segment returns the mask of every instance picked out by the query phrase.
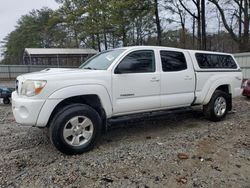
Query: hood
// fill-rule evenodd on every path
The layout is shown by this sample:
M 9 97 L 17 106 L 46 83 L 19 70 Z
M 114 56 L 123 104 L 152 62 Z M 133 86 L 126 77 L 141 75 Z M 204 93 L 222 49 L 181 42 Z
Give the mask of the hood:
M 22 75 L 17 78 L 19 85 L 19 91 L 22 86 L 22 83 L 26 80 L 43 80 L 47 81 L 46 86 L 45 86 L 41 95 L 36 96 L 36 97 L 40 98 L 38 97 L 46 98 L 54 92 L 60 89 L 72 86 L 83 85 L 89 84 L 88 85 L 94 84 L 103 85 L 104 87 L 112 85 L 111 84 L 111 75 L 109 71 L 105 70 L 97 70 L 75 69 L 53 68 L 51 69 L 46 69 L 39 72 L 36 72 Z
M 92 74 L 100 71 L 98 70 L 90 70 L 82 69 L 74 68 L 76 69 L 56 68 L 49 68 L 38 72 L 34 72 L 21 75 L 25 79 L 38 80 L 57 79 L 65 79 L 69 76 L 71 77 L 79 75 L 84 75 L 82 74 L 88 73 Z
M 70 68 L 72 69 L 68 68 L 48 68 L 43 70 L 39 71 L 41 72 L 44 72 L 49 73 L 54 72 L 52 73 L 58 72 L 71 71 L 76 70 L 78 69 L 74 69 Z
M 83 71 L 82 69 L 74 68 L 76 69 L 70 68 L 48 68 L 37 72 L 33 72 L 31 73 L 25 74 L 25 76 L 30 75 L 37 74 L 35 75 L 40 74 L 48 74 L 46 75 L 53 74 L 58 74 L 68 72 L 72 72 L 73 70 L 73 72 L 81 70 L 79 71 Z

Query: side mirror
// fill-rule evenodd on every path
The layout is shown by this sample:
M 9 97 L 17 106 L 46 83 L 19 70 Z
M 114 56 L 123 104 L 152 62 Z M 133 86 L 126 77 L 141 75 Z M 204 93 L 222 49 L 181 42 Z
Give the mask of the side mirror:
M 114 72 L 116 74 L 122 74 L 118 67 L 117 66 Z
M 132 70 L 132 66 L 133 64 L 128 61 L 122 61 L 116 68 L 114 72 L 115 74 L 119 74 L 130 73 Z

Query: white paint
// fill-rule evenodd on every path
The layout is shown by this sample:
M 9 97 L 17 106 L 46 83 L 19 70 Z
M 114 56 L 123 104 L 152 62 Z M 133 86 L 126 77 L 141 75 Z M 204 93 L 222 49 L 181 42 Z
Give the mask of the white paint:
M 230 94 L 235 97 L 241 94 L 241 90 L 242 72 L 224 72 L 220 68 L 219 72 L 211 72 L 211 69 L 206 72 L 199 72 L 205 69 L 200 69 L 195 58 L 195 51 L 172 48 L 162 47 L 138 46 L 140 47 L 127 47 L 123 53 L 117 57 L 107 70 L 93 70 L 71 69 L 52 69 L 35 73 L 26 74 L 18 77 L 19 83 L 19 92 L 23 82 L 26 80 L 46 80 L 47 84 L 39 95 L 28 97 L 20 96 L 14 92 L 12 96 L 13 102 L 13 111 L 17 122 L 22 124 L 33 125 L 41 127 L 46 126 L 51 113 L 58 103 L 70 97 L 90 94 L 97 95 L 108 118 L 120 115 L 124 115 L 142 112 L 190 106 L 197 96 L 195 104 L 203 105 L 208 103 L 212 95 L 217 88 L 222 85 L 228 85 Z M 156 67 L 155 72 L 147 73 L 119 74 L 115 74 L 115 69 L 125 56 L 136 50 L 153 50 L 155 54 L 155 59 Z M 184 53 L 187 64 L 187 69 L 182 71 L 174 72 L 163 72 L 161 67 L 160 50 L 176 51 Z M 214 53 L 212 52 L 204 52 L 207 53 Z

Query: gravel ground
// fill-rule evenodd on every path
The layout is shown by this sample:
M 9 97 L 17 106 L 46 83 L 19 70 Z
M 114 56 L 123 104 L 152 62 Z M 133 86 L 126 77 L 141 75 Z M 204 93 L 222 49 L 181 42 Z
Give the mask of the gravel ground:
M 234 100 L 234 111 L 229 114 L 225 120 L 217 123 L 207 121 L 199 109 L 186 113 L 165 116 L 160 118 L 124 124 L 113 125 L 103 137 L 95 149 L 85 154 L 74 156 L 66 156 L 57 151 L 51 144 L 44 129 L 21 126 L 15 123 L 10 106 L 0 105 L 0 187 L 120 187 L 140 187 L 144 188 L 153 187 L 243 187 L 250 187 L 250 101 L 242 97 Z

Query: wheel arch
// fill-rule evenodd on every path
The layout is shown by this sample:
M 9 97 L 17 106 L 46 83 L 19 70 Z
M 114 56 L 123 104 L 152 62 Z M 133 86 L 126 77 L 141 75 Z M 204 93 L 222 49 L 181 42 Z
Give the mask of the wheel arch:
M 66 105 L 75 103 L 84 104 L 88 105 L 94 109 L 100 114 L 103 119 L 105 119 L 110 116 L 111 116 L 112 112 L 112 105 L 110 96 L 108 91 L 104 86 L 96 84 L 97 85 L 75 85 L 60 89 L 51 94 L 46 101 L 43 106 L 39 114 L 36 125 L 38 127 L 44 127 L 49 126 L 49 122 L 50 123 L 52 118 L 58 110 Z
M 205 98 L 204 99 L 203 104 L 207 104 L 210 100 L 213 94 L 216 90 L 219 90 L 229 94 L 231 94 L 231 87 L 229 83 L 217 83 L 216 85 L 216 83 L 212 85 L 209 90 Z
M 53 118 L 62 108 L 71 104 L 85 104 L 91 107 L 98 112 L 98 113 L 102 119 L 103 123 L 107 124 L 106 123 L 106 120 L 107 118 L 105 110 L 102 105 L 101 101 L 98 95 L 94 94 L 91 94 L 87 95 L 82 95 L 74 96 L 67 98 L 63 100 L 59 103 L 56 106 L 51 113 L 47 124 L 46 127 L 49 127 L 51 122 Z
M 227 99 L 229 106 L 229 112 L 232 108 L 232 91 L 230 83 L 225 82 L 223 83 L 218 83 L 213 85 L 210 89 L 207 95 L 204 100 L 203 105 L 204 105 L 208 104 L 213 95 L 215 91 L 220 90 L 218 91 L 222 91 L 228 94 L 228 98 Z

